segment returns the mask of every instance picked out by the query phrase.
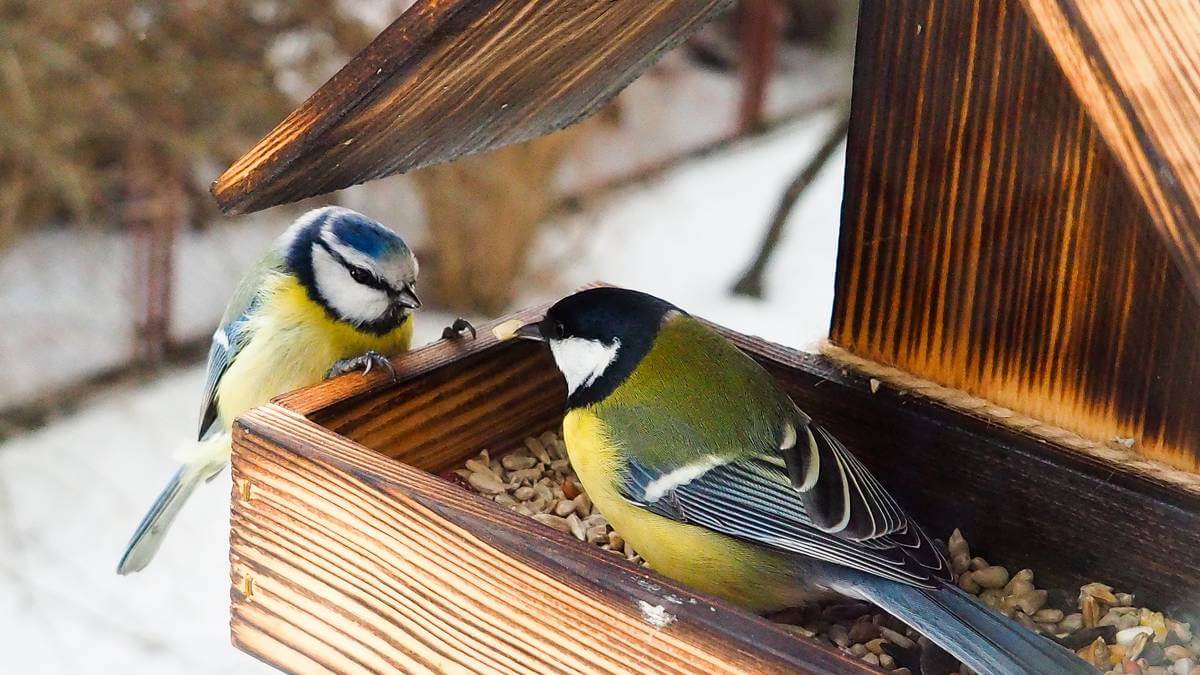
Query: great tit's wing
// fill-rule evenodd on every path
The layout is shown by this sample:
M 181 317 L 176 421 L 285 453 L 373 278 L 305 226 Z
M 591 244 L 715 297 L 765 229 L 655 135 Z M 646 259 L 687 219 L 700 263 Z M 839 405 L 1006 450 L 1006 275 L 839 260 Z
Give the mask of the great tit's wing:
M 801 461 L 799 473 L 786 455 L 766 453 L 721 457 L 715 455 L 668 469 L 643 463 L 634 455 L 627 455 L 621 490 L 625 498 L 663 516 L 787 552 L 793 552 L 909 584 L 936 588 L 936 579 L 949 580 L 949 565 L 941 551 L 900 509 L 861 465 L 838 442 L 836 448 L 818 447 L 816 457 Z M 810 431 L 818 443 L 837 443 L 831 436 L 813 424 Z M 835 478 L 807 473 L 807 469 L 828 471 Z M 847 505 L 867 514 L 846 516 Z M 816 504 L 822 513 L 816 517 L 810 504 Z
M 891 496 L 841 442 L 824 429 L 816 424 L 785 422 L 779 449 L 790 483 L 797 490 L 811 520 L 818 529 L 850 539 L 866 541 L 897 532 L 906 527 L 907 518 Z
M 261 301 L 260 293 L 268 276 L 283 272 L 283 257 L 273 249 L 259 260 L 245 275 L 237 286 L 225 311 L 220 324 L 214 333 L 207 360 L 206 379 L 202 401 L 198 438 L 202 440 L 221 428 L 218 418 L 217 391 L 222 378 L 236 357 L 251 337 L 250 320 Z

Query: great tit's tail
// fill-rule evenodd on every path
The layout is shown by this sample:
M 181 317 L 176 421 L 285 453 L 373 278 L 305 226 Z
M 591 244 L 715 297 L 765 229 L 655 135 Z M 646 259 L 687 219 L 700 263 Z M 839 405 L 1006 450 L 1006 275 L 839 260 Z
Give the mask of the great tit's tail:
M 220 472 L 228 462 L 228 437 L 223 434 L 201 442 L 197 449 L 170 479 L 140 523 L 130 540 L 117 568 L 118 575 L 125 575 L 140 571 L 148 565 L 159 548 L 166 533 L 183 505 L 194 490 L 202 481 L 210 479 Z
M 1097 671 L 1073 653 L 987 607 L 975 598 L 955 586 L 947 584 L 936 590 L 923 589 L 880 578 L 856 580 L 852 588 L 842 589 L 848 594 L 857 595 L 878 605 L 917 630 L 978 673 L 1001 675 L 1096 673 Z

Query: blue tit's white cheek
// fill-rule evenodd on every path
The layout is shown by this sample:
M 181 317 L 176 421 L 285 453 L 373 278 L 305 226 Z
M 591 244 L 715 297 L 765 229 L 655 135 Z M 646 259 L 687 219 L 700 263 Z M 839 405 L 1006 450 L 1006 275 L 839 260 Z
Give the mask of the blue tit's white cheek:
M 573 394 L 582 387 L 590 386 L 599 378 L 616 359 L 620 348 L 620 340 L 615 340 L 610 345 L 600 341 L 574 337 L 549 340 L 550 349 L 558 367 L 566 380 L 569 394 Z
M 389 309 L 389 299 L 383 291 L 355 282 L 347 269 L 320 246 L 314 246 L 312 260 L 316 288 L 334 313 L 343 319 L 352 322 L 366 323 L 377 319 Z

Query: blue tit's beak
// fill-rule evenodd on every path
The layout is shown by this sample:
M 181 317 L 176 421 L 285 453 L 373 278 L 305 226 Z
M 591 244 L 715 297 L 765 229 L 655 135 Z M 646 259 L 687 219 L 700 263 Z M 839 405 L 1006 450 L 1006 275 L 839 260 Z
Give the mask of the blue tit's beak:
M 541 342 L 545 342 L 546 340 L 540 328 L 540 321 L 526 323 L 516 330 L 514 334 L 518 339 L 531 340 Z
M 410 309 L 418 309 L 423 305 L 411 285 L 406 285 L 395 295 L 394 302 L 403 307 Z

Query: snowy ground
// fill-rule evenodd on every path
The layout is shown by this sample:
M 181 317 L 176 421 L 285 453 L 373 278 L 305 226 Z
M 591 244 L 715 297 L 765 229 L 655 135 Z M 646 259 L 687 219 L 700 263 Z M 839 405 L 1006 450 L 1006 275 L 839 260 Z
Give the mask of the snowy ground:
M 201 377 L 199 367 L 170 374 L 149 385 L 110 391 L 65 420 L 0 447 L 0 646 L 8 673 L 188 673 L 267 672 L 266 667 L 230 648 L 227 629 L 228 571 L 226 566 L 228 474 L 201 491 L 183 512 L 158 559 L 145 573 L 122 579 L 112 573 L 127 536 L 171 470 L 170 453 L 191 434 Z M 732 298 L 727 290 L 751 256 L 781 189 L 804 161 L 829 119 L 790 124 L 767 136 L 677 169 L 650 184 L 626 191 L 546 232 L 533 262 L 523 303 L 548 299 L 597 278 L 658 293 L 696 313 L 738 329 L 803 348 L 825 335 L 829 321 L 841 183 L 840 155 L 796 211 L 770 272 L 764 302 Z M 436 336 L 447 317 L 426 317 L 424 340 Z

